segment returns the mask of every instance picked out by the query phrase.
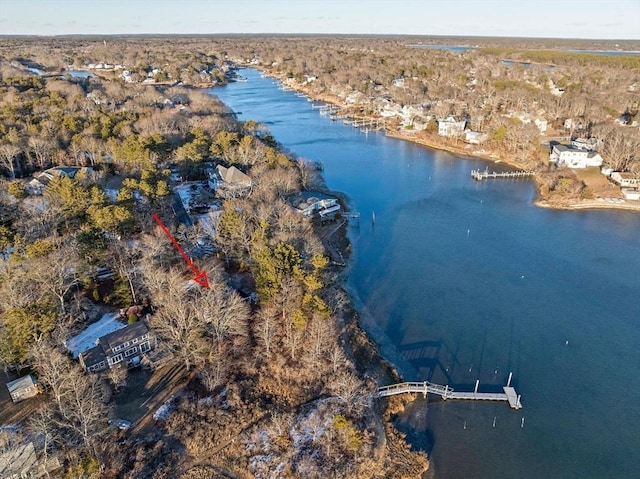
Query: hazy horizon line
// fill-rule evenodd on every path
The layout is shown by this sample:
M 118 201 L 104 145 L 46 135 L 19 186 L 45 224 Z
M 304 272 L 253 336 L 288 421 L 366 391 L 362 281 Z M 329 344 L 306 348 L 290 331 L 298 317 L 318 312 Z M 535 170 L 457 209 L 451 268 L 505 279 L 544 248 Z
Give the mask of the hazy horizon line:
M 0 33 L 0 38 L 30 37 L 39 38 L 90 37 L 151 37 L 155 36 L 174 37 L 249 36 L 269 36 L 273 37 L 284 36 L 305 36 L 309 37 L 318 36 L 365 37 L 390 37 L 437 38 L 502 39 L 560 40 L 600 41 L 613 42 L 640 42 L 640 38 L 592 38 L 570 37 L 525 36 L 493 35 L 419 34 L 389 33 L 305 33 L 297 32 L 277 33 L 267 32 L 249 33 L 243 32 L 207 33 L 170 33 L 151 32 L 147 33 L 72 33 L 50 34 L 23 34 L 19 33 L 7 34 Z

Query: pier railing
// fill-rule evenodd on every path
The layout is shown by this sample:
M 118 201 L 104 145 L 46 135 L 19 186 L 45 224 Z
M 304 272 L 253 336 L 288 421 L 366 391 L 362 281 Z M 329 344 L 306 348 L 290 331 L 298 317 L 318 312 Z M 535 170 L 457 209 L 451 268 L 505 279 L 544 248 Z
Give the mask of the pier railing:
M 483 171 L 477 170 L 472 170 L 471 175 L 475 180 L 480 181 L 487 179 L 512 178 L 518 178 L 535 176 L 537 172 L 533 171 L 525 171 L 503 172 L 490 172 L 487 170 Z
M 449 399 L 456 400 L 474 400 L 497 401 L 505 401 L 509 403 L 510 407 L 517 410 L 522 408 L 520 397 L 510 385 L 512 374 L 510 373 L 507 384 L 503 389 L 503 393 L 478 393 L 479 381 L 476 381 L 474 392 L 459 392 L 455 390 L 447 385 L 443 386 L 426 381 L 420 382 L 406 382 L 380 387 L 378 389 L 378 397 L 384 397 L 406 393 L 420 393 L 426 398 L 428 393 L 440 396 L 445 400 Z

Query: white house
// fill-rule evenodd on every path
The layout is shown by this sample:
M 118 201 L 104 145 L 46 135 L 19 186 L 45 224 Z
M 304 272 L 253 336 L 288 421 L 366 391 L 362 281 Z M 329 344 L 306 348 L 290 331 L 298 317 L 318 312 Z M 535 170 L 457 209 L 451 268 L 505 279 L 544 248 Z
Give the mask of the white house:
M 571 168 L 576 168 L 599 167 L 603 164 L 603 159 L 600 155 L 594 152 L 576 148 L 572 146 L 558 144 L 560 145 L 554 145 L 549 160 L 551 162 L 555 162 L 559 167 L 564 166 Z
M 636 177 L 630 172 L 616 172 L 611 173 L 610 178 L 621 187 L 626 188 L 640 188 L 640 178 Z
M 534 117 L 527 113 L 519 113 L 514 116 L 519 119 L 523 124 L 528 124 L 533 122 L 538 129 L 541 134 L 545 134 L 547 130 L 548 125 L 547 120 L 541 117 Z
M 572 141 L 572 146 L 576 147 L 576 148 L 588 151 L 596 151 L 599 143 L 596 138 L 577 138 Z
M 622 188 L 621 191 L 622 194 L 626 200 L 640 200 L 640 190 L 636 189 L 626 188 Z
M 438 135 L 446 137 L 455 137 L 463 135 L 466 124 L 466 120 L 456 121 L 453 117 L 449 117 L 438 121 Z
M 488 138 L 488 134 L 477 131 L 469 130 L 464 130 L 465 138 L 465 142 L 472 144 L 481 144 L 485 142 Z
M 333 214 L 340 210 L 340 205 L 337 199 L 323 193 L 314 191 L 303 191 L 289 197 L 289 201 L 294 208 L 305 216 L 312 216 L 314 212 L 318 212 L 322 218 L 328 214 Z

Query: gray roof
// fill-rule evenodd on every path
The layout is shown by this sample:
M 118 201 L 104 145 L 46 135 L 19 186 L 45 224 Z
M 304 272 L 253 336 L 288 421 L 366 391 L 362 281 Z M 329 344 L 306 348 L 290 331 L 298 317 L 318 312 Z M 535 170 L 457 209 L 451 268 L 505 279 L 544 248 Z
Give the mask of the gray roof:
M 82 361 L 87 368 L 106 360 L 106 357 L 103 348 L 99 345 L 91 348 L 79 354 L 82 360 Z
M 36 381 L 32 375 L 27 375 L 7 383 L 6 385 L 11 395 L 12 394 L 22 389 L 34 386 Z
M 566 151 L 571 151 L 573 150 L 578 151 L 578 149 L 568 145 L 560 144 L 556 144 L 558 145 L 554 145 L 554 148 L 558 150 L 559 152 Z
M 101 337 L 98 340 L 99 345 L 104 349 L 105 353 L 110 354 L 111 349 L 116 346 L 148 333 L 149 330 L 145 323 L 141 321 L 136 322 L 118 330 Z
M 226 183 L 234 185 L 244 185 L 249 186 L 251 185 L 251 181 L 250 177 L 249 177 L 234 166 L 227 168 L 221 165 L 218 165 L 217 170 L 222 180 Z

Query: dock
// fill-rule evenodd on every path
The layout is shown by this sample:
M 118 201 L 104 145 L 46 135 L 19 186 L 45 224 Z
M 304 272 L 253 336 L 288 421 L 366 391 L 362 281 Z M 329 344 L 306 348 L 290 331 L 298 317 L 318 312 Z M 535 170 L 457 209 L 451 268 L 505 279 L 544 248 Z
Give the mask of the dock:
M 367 130 L 380 130 L 385 128 L 385 119 L 354 119 L 350 120 L 350 124 L 355 128 Z
M 395 384 L 387 386 L 383 386 L 378 389 L 378 397 L 386 397 L 399 394 L 408 393 L 421 393 L 426 398 L 428 394 L 434 394 L 439 396 L 446 400 L 469 400 L 492 401 L 503 401 L 508 402 L 510 407 L 515 410 L 522 409 L 521 398 L 516 392 L 514 388 L 510 386 L 512 375 L 510 372 L 507 384 L 503 389 L 503 393 L 484 393 L 478 392 L 479 381 L 476 381 L 474 392 L 459 392 L 455 390 L 447 385 L 443 386 L 426 381 L 420 382 L 407 382 Z
M 487 179 L 512 178 L 518 178 L 535 176 L 537 172 L 531 171 L 524 171 L 502 172 L 490 172 L 487 170 L 483 171 L 477 170 L 471 170 L 471 177 L 477 181 L 481 181 Z

